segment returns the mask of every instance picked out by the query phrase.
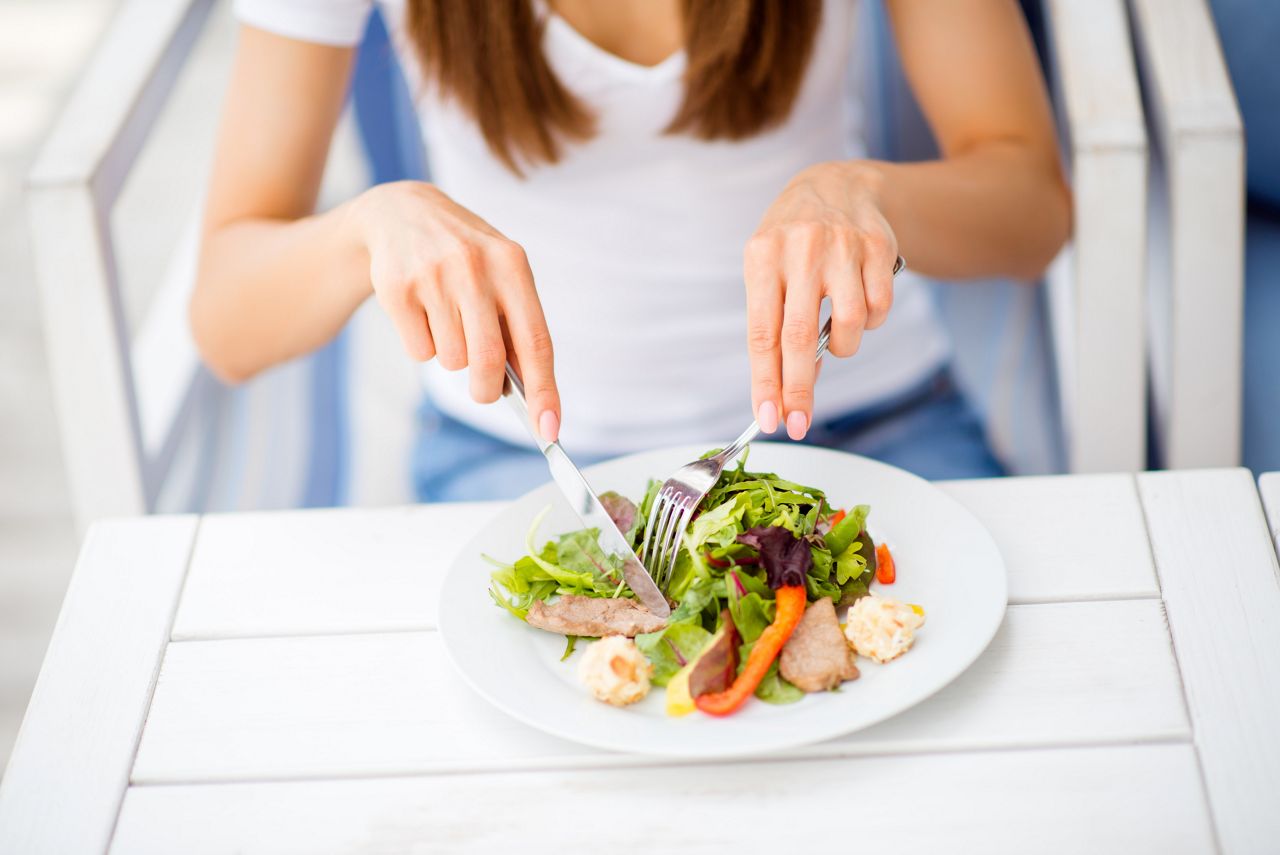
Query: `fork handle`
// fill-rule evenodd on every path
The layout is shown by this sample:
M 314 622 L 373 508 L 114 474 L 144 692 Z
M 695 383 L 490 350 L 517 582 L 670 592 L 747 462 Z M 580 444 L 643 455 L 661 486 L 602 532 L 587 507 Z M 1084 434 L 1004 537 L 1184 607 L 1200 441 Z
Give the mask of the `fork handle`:
M 761 429 L 757 421 L 753 419 L 750 425 L 728 446 L 715 456 L 722 466 L 736 458 L 748 444 L 752 441 L 761 433 Z M 823 326 L 819 336 L 815 359 L 815 363 L 821 360 L 827 349 L 831 331 L 832 322 L 829 317 Z
M 755 419 L 732 443 L 714 457 L 722 466 L 727 464 L 738 456 L 746 446 L 761 433 L 761 429 Z M 832 321 L 829 317 L 821 329 L 816 350 L 815 363 L 821 360 L 828 348 L 832 325 Z M 898 256 L 895 261 L 891 275 L 896 276 L 905 266 L 905 262 L 902 256 Z

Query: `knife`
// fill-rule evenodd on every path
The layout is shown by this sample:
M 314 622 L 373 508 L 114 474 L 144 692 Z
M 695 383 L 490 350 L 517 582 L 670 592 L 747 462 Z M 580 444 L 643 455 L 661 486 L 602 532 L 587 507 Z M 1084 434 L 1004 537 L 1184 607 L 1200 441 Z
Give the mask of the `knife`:
M 658 617 L 668 617 L 671 612 L 668 602 L 582 474 L 557 441 L 547 442 L 534 428 L 529 415 L 522 382 L 509 362 L 505 366 L 506 380 L 502 395 L 517 414 L 547 461 L 553 479 L 585 527 L 597 529 L 599 545 L 606 555 L 621 563 L 624 581 L 646 608 Z

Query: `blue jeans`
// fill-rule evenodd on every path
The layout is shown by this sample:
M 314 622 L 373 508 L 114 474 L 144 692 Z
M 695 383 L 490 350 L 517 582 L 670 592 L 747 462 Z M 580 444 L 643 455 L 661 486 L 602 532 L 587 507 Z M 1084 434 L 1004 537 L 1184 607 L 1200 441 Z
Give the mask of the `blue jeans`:
M 1006 473 L 987 445 L 980 422 L 954 384 L 950 372 L 944 369 L 917 387 L 889 401 L 813 426 L 803 442 L 864 455 L 899 467 L 929 479 L 979 478 L 1001 476 Z M 549 480 L 544 458 L 532 448 L 513 445 L 462 423 L 440 412 L 426 400 L 419 412 L 420 430 L 413 457 L 413 481 L 420 502 L 484 500 L 513 498 Z M 576 462 L 583 467 L 607 459 L 608 455 L 574 455 Z

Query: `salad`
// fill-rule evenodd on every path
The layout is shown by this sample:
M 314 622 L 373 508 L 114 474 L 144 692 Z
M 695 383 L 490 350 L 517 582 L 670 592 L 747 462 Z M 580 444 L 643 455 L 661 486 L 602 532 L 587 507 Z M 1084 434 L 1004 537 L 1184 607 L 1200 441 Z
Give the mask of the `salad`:
M 652 686 L 666 687 L 667 712 L 678 716 L 699 710 L 712 715 L 728 715 L 752 698 L 775 704 L 795 703 L 808 692 L 828 690 L 857 677 L 856 654 L 887 662 L 907 651 L 924 620 L 923 609 L 871 594 L 871 584 L 892 585 L 897 572 L 888 547 L 876 544 L 866 529 L 871 507 L 831 508 L 823 491 L 768 473 L 747 471 L 745 454 L 736 467 L 725 471 L 696 510 L 680 546 L 667 594 L 674 607 L 669 618 L 661 619 L 641 606 L 622 580 L 621 566 L 598 546 L 596 529 L 575 530 L 537 545 L 537 532 L 549 508 L 534 519 L 526 537 L 527 554 L 510 564 L 484 556 L 495 566 L 490 593 L 496 604 L 532 626 L 566 635 L 566 660 L 580 637 L 601 638 L 587 649 L 578 664 L 582 681 L 598 699 L 623 706 L 644 697 Z M 600 497 L 624 536 L 637 548 L 661 483 L 651 480 L 639 506 L 613 492 Z M 846 624 L 840 624 L 837 610 L 848 609 Z

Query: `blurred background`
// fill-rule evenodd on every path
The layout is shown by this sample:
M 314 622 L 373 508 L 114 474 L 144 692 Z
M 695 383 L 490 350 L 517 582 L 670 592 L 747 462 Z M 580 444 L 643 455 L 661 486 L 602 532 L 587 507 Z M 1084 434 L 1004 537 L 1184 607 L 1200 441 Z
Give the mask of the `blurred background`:
M 47 373 L 37 289 L 22 205 L 22 182 L 36 150 L 112 10 L 110 5 L 90 0 L 11 0 L 0 5 L 0 757 L 7 758 L 50 634 L 78 548 Z
M 218 385 L 198 364 L 184 321 L 193 268 L 198 211 L 235 35 L 229 3 L 210 0 L 7 0 L 0 4 L 0 768 L 16 734 L 85 531 L 94 518 L 124 514 L 411 502 L 408 464 L 420 387 L 384 316 L 368 305 L 325 350 L 233 389 Z M 1074 238 L 1037 290 L 998 280 L 936 290 L 953 339 L 959 380 L 980 408 L 992 444 L 1015 475 L 1245 465 L 1257 472 L 1280 469 L 1280 81 L 1271 53 L 1280 41 L 1280 4 L 1261 0 L 1028 0 L 1023 4 L 1052 89 L 1076 203 Z M 373 18 L 361 52 L 350 104 L 331 153 L 320 205 L 351 197 L 373 182 L 425 176 L 418 133 L 380 21 Z M 861 8 L 856 90 L 874 156 L 906 160 L 930 156 L 933 143 L 901 77 L 881 5 L 873 0 Z

